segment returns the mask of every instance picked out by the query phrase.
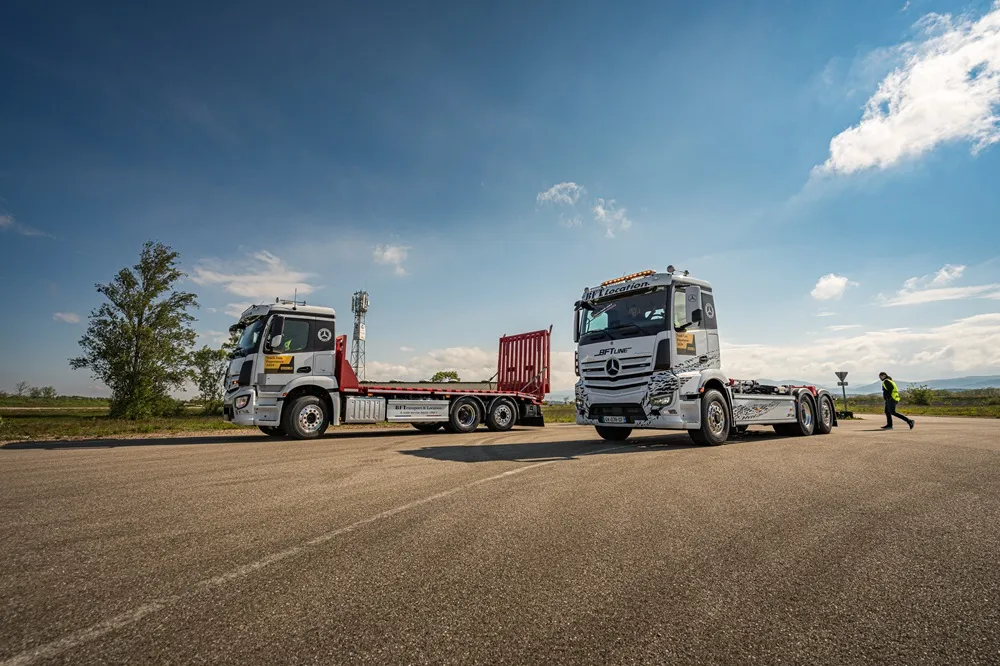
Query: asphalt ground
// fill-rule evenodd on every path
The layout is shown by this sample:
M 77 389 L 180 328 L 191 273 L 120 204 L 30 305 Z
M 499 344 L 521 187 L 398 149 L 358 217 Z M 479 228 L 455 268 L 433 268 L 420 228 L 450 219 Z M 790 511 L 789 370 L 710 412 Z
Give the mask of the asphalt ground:
M 922 418 L 914 430 L 880 431 L 880 418 L 845 422 L 827 437 L 783 438 L 761 431 L 720 447 L 696 447 L 682 434 L 643 433 L 623 445 L 605 443 L 589 428 L 564 426 L 464 435 L 352 431 L 309 443 L 230 435 L 79 443 L 26 443 L 0 449 L 0 664 L 213 663 L 253 664 L 436 663 L 1000 664 L 1000 420 Z

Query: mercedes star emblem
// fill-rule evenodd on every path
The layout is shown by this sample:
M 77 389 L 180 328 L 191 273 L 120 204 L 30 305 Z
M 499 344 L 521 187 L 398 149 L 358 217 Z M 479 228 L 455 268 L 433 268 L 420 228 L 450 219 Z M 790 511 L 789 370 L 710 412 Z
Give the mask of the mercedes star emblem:
M 606 371 L 609 376 L 614 376 L 620 373 L 621 367 L 620 363 L 617 359 L 613 358 L 607 361 L 606 366 Z

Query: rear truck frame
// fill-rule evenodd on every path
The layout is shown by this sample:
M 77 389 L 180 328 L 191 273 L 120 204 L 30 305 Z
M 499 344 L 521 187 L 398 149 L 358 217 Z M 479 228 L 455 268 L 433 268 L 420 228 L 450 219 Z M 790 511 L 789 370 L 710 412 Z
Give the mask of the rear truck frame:
M 348 360 L 347 335 L 335 336 L 335 314 L 333 309 L 276 300 L 276 304 L 249 307 L 230 331 L 241 333 L 241 338 L 230 362 L 223 405 L 224 419 L 238 425 L 255 426 L 270 436 L 306 439 L 321 437 L 331 425 L 352 424 L 409 423 L 425 434 L 443 430 L 458 433 L 474 432 L 481 424 L 494 431 L 508 431 L 516 425 L 544 426 L 541 405 L 550 388 L 551 328 L 500 337 L 495 388 L 465 388 L 469 384 L 429 383 L 360 383 Z
M 838 423 L 833 397 L 827 390 L 812 386 L 766 385 L 754 380 L 731 379 L 722 372 L 717 312 L 712 286 L 670 266 L 665 273 L 649 270 L 613 279 L 586 290 L 575 306 L 574 338 L 577 345 L 575 368 L 578 379 L 575 390 L 577 424 L 594 426 L 602 439 L 625 441 L 634 429 L 686 430 L 697 444 L 718 445 L 755 425 L 772 426 L 779 434 L 803 436 L 830 433 Z

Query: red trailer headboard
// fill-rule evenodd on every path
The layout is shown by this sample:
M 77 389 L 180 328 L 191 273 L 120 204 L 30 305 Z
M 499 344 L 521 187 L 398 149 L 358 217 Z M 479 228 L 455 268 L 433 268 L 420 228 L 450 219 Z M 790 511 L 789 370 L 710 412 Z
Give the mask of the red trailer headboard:
M 499 342 L 497 381 L 497 390 L 519 392 L 534 395 L 541 401 L 550 390 L 551 359 L 550 354 L 551 327 L 550 328 L 511 336 L 502 336 Z

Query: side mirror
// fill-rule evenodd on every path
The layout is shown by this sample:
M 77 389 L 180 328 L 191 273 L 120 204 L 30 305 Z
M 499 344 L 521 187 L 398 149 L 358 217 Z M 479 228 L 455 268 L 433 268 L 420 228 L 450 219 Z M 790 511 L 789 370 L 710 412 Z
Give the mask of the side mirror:
M 689 285 L 684 289 L 685 307 L 685 320 L 683 325 L 676 328 L 679 330 L 684 330 L 693 325 L 701 322 L 703 317 L 702 310 L 702 297 L 701 288 L 696 285 Z
M 580 313 L 579 309 L 575 309 L 574 314 L 574 322 L 573 326 L 574 336 L 574 343 L 578 343 L 580 338 Z
M 268 347 L 275 349 L 281 345 L 284 319 L 280 316 L 274 316 L 271 321 L 269 328 Z

